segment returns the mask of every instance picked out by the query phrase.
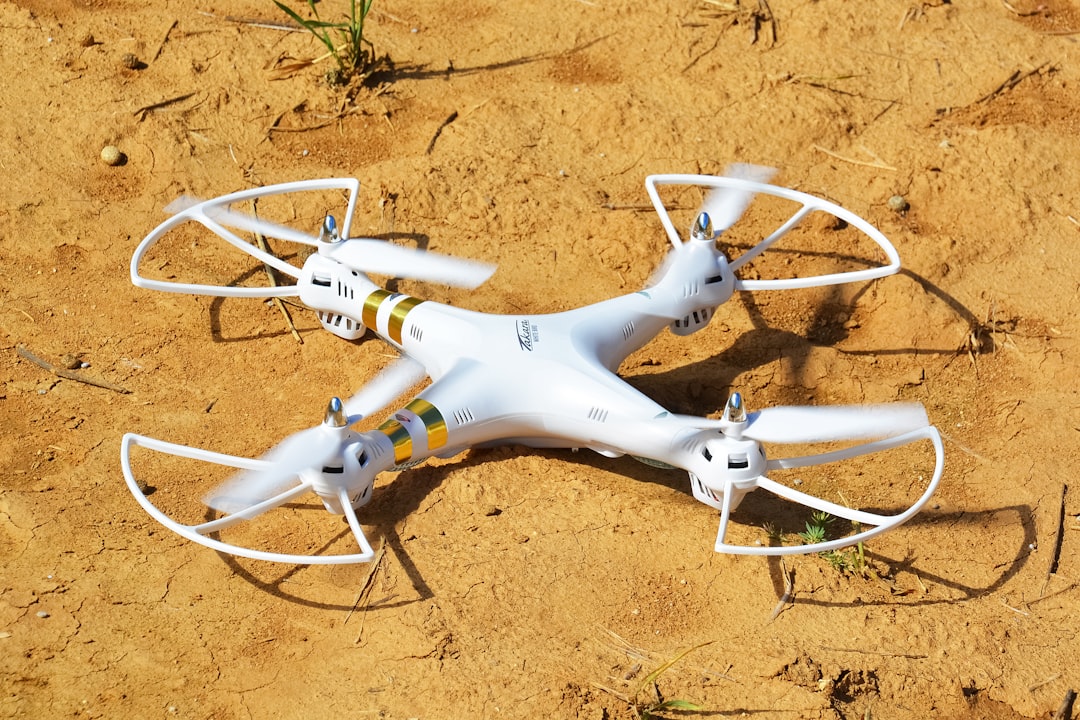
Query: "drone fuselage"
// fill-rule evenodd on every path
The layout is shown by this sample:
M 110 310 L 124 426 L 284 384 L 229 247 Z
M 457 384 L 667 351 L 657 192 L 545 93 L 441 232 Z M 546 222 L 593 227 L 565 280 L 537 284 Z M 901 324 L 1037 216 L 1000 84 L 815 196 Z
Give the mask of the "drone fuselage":
M 126 484 L 140 505 L 164 526 L 193 541 L 233 555 L 280 562 L 333 564 L 370 561 L 376 557 L 355 510 L 371 501 L 376 478 L 384 471 L 409 467 L 433 456 L 450 457 L 471 447 L 507 444 L 557 448 L 586 448 L 611 457 L 628 454 L 651 465 L 688 472 L 694 498 L 719 511 L 716 551 L 768 556 L 827 551 L 869 539 L 910 519 L 929 498 L 941 479 L 944 457 L 941 438 L 921 407 L 777 407 L 747 413 L 739 393 L 730 394 L 721 419 L 674 414 L 616 375 L 624 361 L 665 329 L 684 336 L 702 329 L 735 291 L 773 291 L 872 281 L 899 271 L 899 254 L 883 234 L 853 212 L 806 193 L 765 184 L 771 169 L 735 164 L 727 176 L 656 175 L 645 178 L 646 189 L 674 250 L 643 290 L 573 310 L 548 314 L 487 315 L 383 289 L 370 278 L 383 275 L 474 288 L 490 276 L 491 266 L 349 235 L 360 186 L 355 179 L 326 178 L 249 189 L 204 202 L 181 198 L 171 211 L 177 213 L 146 236 L 131 257 L 131 277 L 136 286 L 173 292 L 240 298 L 299 296 L 330 332 L 350 340 L 372 332 L 407 356 L 379 373 L 347 401 L 331 398 L 322 424 L 289 435 L 261 458 L 239 457 L 127 433 L 119 449 Z M 769 478 L 769 472 L 830 464 L 920 441 L 932 442 L 936 464 L 923 492 L 906 511 L 886 515 L 850 508 Z M 295 286 L 208 285 L 150 278 L 138 272 L 146 253 L 163 237 L 190 220 L 198 223 L 232 247 L 296 281 Z M 816 211 L 831 215 L 878 246 L 887 263 L 848 271 L 783 278 L 736 279 L 735 275 Z M 344 514 L 361 552 L 346 555 L 290 554 L 237 545 L 217 538 L 216 533 L 291 503 L 313 491 L 331 512 Z M 856 534 L 803 546 L 732 545 L 725 539 L 731 512 L 756 487 L 792 502 L 860 524 Z M 179 522 L 147 499 L 131 465 L 133 448 L 235 468 L 241 471 L 203 500 L 224 515 L 195 524 Z M 295 192 L 348 190 L 346 221 L 339 234 L 335 219 L 325 215 L 318 237 L 235 210 L 237 204 Z M 730 229 L 759 193 L 787 203 L 793 213 L 730 263 L 716 245 L 714 231 Z M 658 188 L 672 184 L 710 188 L 685 240 L 670 218 Z M 237 235 L 235 230 L 318 248 L 300 268 Z M 870 441 L 813 455 L 767 458 L 762 443 L 857 442 Z M 427 387 L 376 426 L 365 421 L 425 375 L 432 379 Z
M 536 315 L 489 315 L 384 290 L 364 275 L 320 254 L 309 258 L 298 281 L 301 301 L 320 312 L 371 331 L 423 365 L 433 382 L 415 398 L 393 414 L 375 431 L 389 440 L 394 453 L 378 453 L 362 474 L 372 476 L 391 467 L 414 464 L 430 456 L 450 457 L 470 447 L 507 443 L 538 447 L 589 448 L 608 456 L 630 454 L 690 470 L 706 460 L 700 450 L 704 442 L 718 431 L 689 426 L 615 374 L 622 362 L 667 327 L 684 334 L 706 325 L 716 307 L 732 296 L 735 281 L 724 256 L 711 238 L 694 240 L 675 249 L 655 283 L 640 291 L 565 312 Z M 367 445 L 386 446 L 383 440 L 365 432 Z

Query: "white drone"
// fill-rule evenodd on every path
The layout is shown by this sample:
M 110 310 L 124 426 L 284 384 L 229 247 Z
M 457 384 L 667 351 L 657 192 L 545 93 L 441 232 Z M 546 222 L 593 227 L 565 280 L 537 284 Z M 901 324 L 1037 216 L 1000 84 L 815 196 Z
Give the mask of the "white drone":
M 331 333 L 353 341 L 371 330 L 404 356 L 348 400 L 331 399 L 323 423 L 290 436 L 259 459 L 237 457 L 132 434 L 123 436 L 121 454 L 124 476 L 134 497 L 152 517 L 184 538 L 235 556 L 299 564 L 339 564 L 371 561 L 374 555 L 355 511 L 369 502 L 378 473 L 410 467 L 430 457 L 449 458 L 473 447 L 512 444 L 541 448 L 588 448 L 608 457 L 629 455 L 654 466 L 688 471 L 693 497 L 720 512 L 715 551 L 750 555 L 776 555 L 828 551 L 861 542 L 913 518 L 935 490 L 943 472 L 943 443 L 920 404 L 898 403 L 871 406 L 777 407 L 747 413 L 739 393 L 732 393 L 719 419 L 673 414 L 616 375 L 620 363 L 666 328 L 685 336 L 707 326 L 717 308 L 738 291 L 777 290 L 866 281 L 896 273 L 900 266 L 896 250 L 878 230 L 844 208 L 807 194 L 767 184 L 771 169 L 737 164 L 725 176 L 657 175 L 646 178 L 646 188 L 674 247 L 646 289 L 571 311 L 541 315 L 492 315 L 465 310 L 383 289 L 367 276 L 373 274 L 475 287 L 488 278 L 494 266 L 410 249 L 381 240 L 352 238 L 349 230 L 360 186 L 355 179 L 326 179 L 287 183 L 234 193 L 208 201 L 181 200 L 170 208 L 175 214 L 141 241 L 131 261 L 131 278 L 136 286 L 173 292 L 224 297 L 298 297 Z M 832 463 L 921 441 L 931 441 L 936 456 L 933 472 L 921 495 L 904 511 L 891 515 L 845 507 L 768 478 L 769 471 Z M 830 213 L 871 239 L 886 254 L 886 265 L 799 279 L 739 280 L 735 272 L 769 248 L 811 212 Z M 295 285 L 266 287 L 200 285 L 150 279 L 138 273 L 147 250 L 176 227 L 192 220 L 257 260 L 296 280 Z M 349 554 L 287 554 L 222 542 L 218 532 L 294 501 L 313 492 L 330 512 L 345 516 L 361 552 Z M 203 500 L 221 515 L 196 525 L 178 522 L 155 506 L 140 487 L 131 466 L 132 446 L 241 470 Z M 738 545 L 725 542 L 731 513 L 754 488 L 853 522 L 855 534 L 806 545 Z M 268 196 L 316 190 L 350 192 L 342 232 L 332 216 L 325 216 L 318 237 L 229 207 Z M 758 192 L 792 201 L 800 207 L 767 237 L 732 261 L 718 246 L 717 238 L 738 220 Z M 710 189 L 685 242 L 676 231 L 657 189 L 660 185 L 691 185 Z M 317 248 L 299 268 L 239 237 L 236 230 Z M 361 432 L 352 427 L 428 376 L 432 383 L 374 430 Z M 803 457 L 768 459 L 761 443 L 830 443 L 868 441 Z

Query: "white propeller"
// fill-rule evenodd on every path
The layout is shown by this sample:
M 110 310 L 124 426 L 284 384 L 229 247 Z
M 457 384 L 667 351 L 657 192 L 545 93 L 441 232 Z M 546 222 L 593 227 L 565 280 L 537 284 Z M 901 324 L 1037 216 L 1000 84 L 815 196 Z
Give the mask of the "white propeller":
M 924 406 L 916 403 L 887 403 L 889 404 L 848 406 L 787 406 L 773 407 L 750 413 L 740 431 L 741 436 L 761 442 L 782 443 L 807 443 L 884 438 L 900 435 L 930 425 Z
M 316 245 L 318 241 L 316 237 L 290 227 L 269 221 L 243 212 L 215 206 L 209 206 L 202 209 L 202 214 L 214 221 L 226 226 L 267 237 L 308 245 Z M 202 203 L 198 198 L 184 195 L 179 197 L 164 208 L 166 213 L 177 214 L 188 210 Z
M 233 513 L 253 506 L 280 493 L 293 484 L 296 476 L 303 471 L 312 467 L 320 468 L 339 454 L 343 435 L 339 429 L 322 424 L 289 436 L 262 457 L 267 466 L 258 470 L 245 470 L 203 498 L 206 505 L 222 512 Z
M 421 280 L 470 289 L 478 287 L 493 274 L 496 268 L 493 264 L 408 248 L 390 243 L 372 239 L 348 239 L 323 247 L 322 254 L 360 272 Z
M 205 504 L 222 512 L 233 513 L 251 507 L 280 493 L 295 483 L 296 476 L 308 469 L 318 470 L 339 458 L 346 444 L 356 436 L 349 431 L 349 426 L 384 407 L 425 376 L 424 367 L 411 358 L 403 357 L 381 373 L 344 404 L 336 398 L 331 399 L 324 423 L 290 435 L 261 458 L 266 464 L 260 469 L 243 471 L 214 490 L 204 498 Z
M 378 375 L 351 398 L 344 403 L 343 409 L 348 419 L 348 423 L 352 424 L 382 409 L 412 386 L 426 378 L 426 370 L 422 364 L 408 356 L 402 356 Z
M 722 233 L 735 224 L 747 209 L 753 198 L 754 192 L 745 189 L 730 187 L 717 187 L 707 193 L 700 211 L 709 215 L 715 234 Z M 777 169 L 758 165 L 738 163 L 727 166 L 723 176 L 751 182 L 766 183 L 775 175 Z
M 747 414 L 743 408 L 741 393 L 732 393 L 721 419 L 696 418 L 691 416 L 677 416 L 699 427 L 718 429 L 727 437 L 737 440 L 744 439 L 768 443 L 791 444 L 891 438 L 930 426 L 929 419 L 923 406 L 918 403 L 893 403 L 828 406 L 779 406 L 767 408 Z
M 322 254 L 360 272 L 427 281 L 471 289 L 475 289 L 489 278 L 497 268 L 492 264 L 409 248 L 379 240 L 360 238 L 346 238 L 333 243 L 320 245 L 318 237 L 250 214 L 222 207 L 210 206 L 200 210 L 207 218 L 222 225 L 263 236 L 322 248 Z M 175 214 L 189 210 L 203 202 L 191 196 L 182 196 L 165 207 L 166 212 Z

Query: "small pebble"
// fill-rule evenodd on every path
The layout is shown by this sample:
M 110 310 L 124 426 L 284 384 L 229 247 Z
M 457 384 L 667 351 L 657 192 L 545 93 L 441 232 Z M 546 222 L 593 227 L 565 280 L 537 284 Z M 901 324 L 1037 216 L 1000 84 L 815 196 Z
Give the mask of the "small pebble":
M 49 617 L 49 613 L 45 611 L 38 611 L 36 614 L 37 617 L 42 619 L 47 618 Z
M 91 33 L 87 32 L 80 38 L 79 42 L 80 46 L 85 48 L 93 46 L 97 44 L 96 40 Z
M 100 156 L 103 162 L 110 166 L 116 166 L 122 164 L 125 158 L 124 154 L 115 145 L 106 145 L 101 151 Z
M 892 195 L 887 202 L 889 208 L 895 212 L 899 213 L 906 212 L 910 207 L 909 203 L 905 197 L 901 195 Z
M 73 370 L 82 368 L 83 363 L 75 354 L 68 353 L 61 356 L 61 365 L 66 369 Z
M 136 54 L 128 52 L 121 57 L 121 65 L 127 69 L 136 70 L 141 68 L 142 64 Z

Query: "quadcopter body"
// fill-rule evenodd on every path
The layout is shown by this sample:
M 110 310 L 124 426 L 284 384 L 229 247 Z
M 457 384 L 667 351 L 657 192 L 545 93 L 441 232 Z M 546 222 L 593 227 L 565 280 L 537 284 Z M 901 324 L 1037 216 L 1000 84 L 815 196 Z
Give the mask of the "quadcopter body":
M 231 297 L 298 296 L 333 334 L 355 340 L 370 331 L 397 349 L 403 357 L 348 400 L 330 399 L 323 423 L 292 435 L 260 459 L 243 459 L 128 433 L 122 442 L 122 462 L 128 485 L 141 505 L 157 520 L 191 540 L 240 556 L 297 563 L 365 562 L 374 556 L 355 512 L 371 500 L 376 476 L 388 470 L 408 468 L 433 456 L 448 458 L 474 447 L 508 443 L 543 448 L 587 448 L 609 457 L 629 455 L 655 466 L 687 471 L 694 497 L 721 513 L 716 550 L 744 554 L 786 554 L 828 550 L 856 543 L 905 522 L 919 510 L 936 488 L 944 465 L 940 438 L 920 405 L 899 403 L 873 406 L 778 407 L 747 414 L 740 394 L 733 392 L 720 419 L 673 414 L 615 374 L 622 361 L 665 329 L 684 336 L 706 327 L 718 307 L 739 291 L 809 287 L 880 278 L 899 269 L 897 252 L 881 233 L 857 216 L 829 202 L 799 192 L 764 184 L 771 171 L 753 166 L 734 166 L 727 177 L 652 175 L 645 183 L 674 248 L 649 285 L 640 291 L 565 312 L 536 315 L 485 314 L 386 290 L 368 276 L 376 273 L 475 287 L 494 271 L 491 266 L 348 236 L 359 184 L 352 180 L 320 180 L 271 186 L 203 202 L 181 202 L 179 212 L 145 238 L 132 259 L 132 282 L 153 289 Z M 936 459 L 930 482 L 911 506 L 891 516 L 849 508 L 770 480 L 769 470 L 832 463 L 920 441 L 933 443 Z M 735 271 L 767 249 L 813 211 L 825 211 L 858 228 L 879 246 L 887 262 L 877 267 L 816 277 L 743 281 Z M 297 279 L 295 285 L 267 288 L 191 285 L 148 279 L 138 272 L 144 253 L 174 226 L 196 221 L 243 252 Z M 345 555 L 292 555 L 236 546 L 212 535 L 312 492 L 319 496 L 328 511 L 346 516 L 361 552 Z M 234 467 L 242 472 L 205 498 L 223 516 L 197 525 L 181 524 L 156 508 L 138 488 L 130 457 L 134 446 Z M 866 527 L 853 535 L 810 545 L 773 547 L 729 544 L 725 541 L 730 514 L 748 492 L 758 488 Z M 337 188 L 351 191 L 343 233 L 328 215 L 316 237 L 233 210 L 230 205 L 266 195 Z M 716 238 L 734 224 L 758 192 L 793 200 L 801 208 L 750 250 L 730 262 Z M 712 188 L 684 241 L 675 230 L 656 189 L 663 184 L 696 184 Z M 311 245 L 315 250 L 299 269 L 238 237 L 234 229 Z M 867 440 L 861 444 L 804 457 L 769 459 L 762 443 L 802 443 Z M 352 428 L 427 376 L 432 383 L 372 430 L 361 432 Z

